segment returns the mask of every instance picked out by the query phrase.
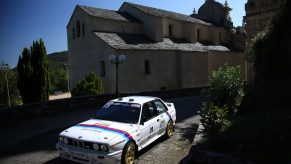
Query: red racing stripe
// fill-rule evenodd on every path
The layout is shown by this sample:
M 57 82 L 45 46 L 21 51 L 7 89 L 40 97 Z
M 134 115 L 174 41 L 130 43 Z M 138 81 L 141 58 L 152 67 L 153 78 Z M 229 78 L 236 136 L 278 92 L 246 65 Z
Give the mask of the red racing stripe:
M 133 137 L 127 132 L 119 129 L 113 128 L 107 126 L 101 125 L 97 123 L 98 124 L 79 124 L 78 126 L 92 127 L 96 127 L 102 129 L 104 129 L 116 132 L 121 133 L 123 134 L 131 140 L 133 140 Z

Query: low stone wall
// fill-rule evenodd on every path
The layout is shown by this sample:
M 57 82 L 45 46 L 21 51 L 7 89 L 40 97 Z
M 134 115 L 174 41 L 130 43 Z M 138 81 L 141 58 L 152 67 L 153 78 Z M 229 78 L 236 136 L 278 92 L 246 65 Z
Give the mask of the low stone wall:
M 98 108 L 108 101 L 117 97 L 113 94 L 109 94 L 107 95 L 85 96 L 54 100 L 34 103 L 16 106 L 11 108 L 7 109 L 0 110 L 0 123 L 4 123 L 7 121 L 11 121 L 21 119 L 28 119 L 38 117 L 43 117 L 45 116 L 63 112 L 67 112 L 75 110 L 79 110 L 91 108 Z M 121 95 L 122 97 L 127 96 L 137 95 L 146 96 L 154 96 L 165 99 L 169 98 L 189 96 L 198 95 L 201 93 L 202 88 L 194 88 L 190 89 L 177 90 L 165 91 L 150 92 L 138 93 L 122 93 Z

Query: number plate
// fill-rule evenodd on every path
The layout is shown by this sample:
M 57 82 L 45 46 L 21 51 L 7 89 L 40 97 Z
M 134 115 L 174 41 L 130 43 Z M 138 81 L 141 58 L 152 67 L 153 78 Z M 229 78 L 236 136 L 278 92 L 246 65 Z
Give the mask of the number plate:
M 86 159 L 86 157 L 85 153 L 76 152 L 75 151 L 73 155 L 78 158 L 85 159 Z

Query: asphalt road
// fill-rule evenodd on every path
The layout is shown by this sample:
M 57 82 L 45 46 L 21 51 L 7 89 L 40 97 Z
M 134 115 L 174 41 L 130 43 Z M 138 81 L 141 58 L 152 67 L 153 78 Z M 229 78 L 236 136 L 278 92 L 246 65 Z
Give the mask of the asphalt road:
M 197 115 L 197 110 L 200 109 L 202 98 L 199 96 L 194 96 L 192 97 L 188 97 L 178 98 L 166 100 L 166 101 L 173 102 L 175 105 L 177 113 L 177 122 L 175 128 L 175 132 L 174 136 L 167 140 L 163 139 L 158 140 L 140 152 L 139 153 L 139 157 L 136 163 L 178 163 L 187 155 L 189 150 L 191 147 L 191 143 L 195 134 L 195 130 L 197 129 L 197 123 L 199 122 L 199 118 Z M 53 130 L 46 133 L 29 138 L 5 149 L 0 152 L 0 163 L 15 163 L 13 164 L 22 163 L 44 163 L 48 164 L 69 163 L 74 163 L 69 161 L 62 159 L 58 157 L 58 152 L 55 147 L 58 138 L 58 134 L 66 128 L 58 128 L 60 129 Z M 68 113 L 65 119 L 70 119 L 70 115 Z M 92 116 L 88 115 L 88 119 Z

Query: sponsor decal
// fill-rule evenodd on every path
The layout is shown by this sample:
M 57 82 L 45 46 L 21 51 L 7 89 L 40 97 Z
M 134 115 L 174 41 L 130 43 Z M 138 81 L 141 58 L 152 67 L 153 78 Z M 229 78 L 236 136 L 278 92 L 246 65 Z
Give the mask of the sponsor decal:
M 132 107 L 140 108 L 142 106 L 139 104 L 131 104 L 131 108 Z
M 133 137 L 127 132 L 119 129 L 113 128 L 110 127 L 97 124 L 79 124 L 75 126 L 78 127 L 79 127 L 91 129 L 96 129 L 101 131 L 105 131 L 121 135 L 126 141 L 131 140 L 133 140 Z
M 110 126 L 111 124 L 103 122 L 101 123 L 96 123 L 92 125 L 95 125 L 106 126 Z
M 164 126 L 166 123 L 166 119 L 164 119 L 161 121 L 160 128 Z
M 81 130 L 87 131 L 91 131 L 99 133 L 103 133 L 99 130 L 95 129 L 82 128 Z
M 121 140 L 123 141 L 120 141 L 110 146 L 114 148 L 115 146 L 120 144 L 124 142 L 125 142 L 125 140 Z

